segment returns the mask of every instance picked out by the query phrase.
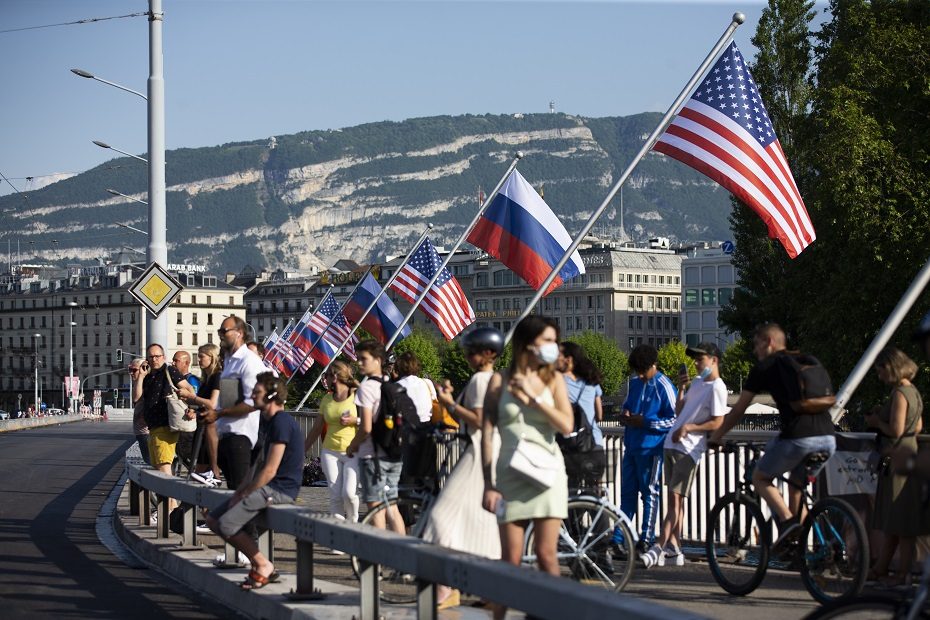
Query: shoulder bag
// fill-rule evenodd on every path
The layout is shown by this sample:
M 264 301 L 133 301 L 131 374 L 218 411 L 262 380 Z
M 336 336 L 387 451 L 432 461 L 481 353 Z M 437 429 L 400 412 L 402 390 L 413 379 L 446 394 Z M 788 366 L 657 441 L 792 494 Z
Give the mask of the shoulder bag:
M 194 432 L 197 428 L 197 423 L 196 419 L 186 419 L 185 415 L 188 409 L 187 404 L 178 397 L 178 389 L 173 383 L 168 365 L 166 363 L 165 368 L 166 377 L 171 389 L 166 398 L 168 413 L 168 425 L 171 430 L 182 432 Z
M 551 488 L 560 470 L 563 466 L 556 452 L 544 445 L 526 439 L 525 434 L 526 427 L 522 411 L 518 413 L 521 426 L 520 438 L 511 457 L 508 467 L 524 479 L 542 490 Z

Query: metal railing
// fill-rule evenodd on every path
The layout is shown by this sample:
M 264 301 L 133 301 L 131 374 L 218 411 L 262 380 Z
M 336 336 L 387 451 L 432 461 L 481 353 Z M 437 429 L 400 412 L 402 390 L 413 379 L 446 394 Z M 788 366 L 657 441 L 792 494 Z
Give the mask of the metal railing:
M 447 549 L 395 533 L 312 513 L 299 506 L 271 506 L 266 512 L 263 525 L 267 528 L 258 541 L 260 549 L 273 559 L 274 535 L 291 535 L 297 540 L 296 596 L 314 594 L 313 580 L 314 544 L 342 551 L 360 558 L 360 620 L 373 620 L 380 617 L 379 578 L 381 564 L 414 576 L 417 583 L 417 617 L 423 619 L 437 619 L 436 584 L 441 583 L 528 613 L 537 617 L 558 620 L 568 617 L 587 618 L 621 617 L 635 619 L 650 619 L 674 616 L 681 619 L 702 618 L 683 610 L 674 610 L 622 594 L 591 587 L 582 587 L 576 582 L 501 562 Z M 168 498 L 182 501 L 183 520 L 182 545 L 197 545 L 196 521 L 197 507 L 216 508 L 231 492 L 206 488 L 153 470 L 134 459 L 127 458 L 126 467 L 130 484 L 130 511 L 139 517 L 140 525 L 151 525 L 150 491 L 158 494 L 157 538 L 169 538 Z M 227 555 L 236 553 L 227 546 Z

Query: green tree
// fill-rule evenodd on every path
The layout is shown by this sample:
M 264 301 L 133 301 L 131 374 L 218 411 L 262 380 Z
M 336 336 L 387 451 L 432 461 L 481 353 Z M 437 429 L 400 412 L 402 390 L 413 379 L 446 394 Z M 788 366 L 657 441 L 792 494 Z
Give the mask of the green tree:
M 577 344 L 583 348 L 585 353 L 602 375 L 601 387 L 606 398 L 614 397 L 625 383 L 629 373 L 629 369 L 627 356 L 617 345 L 615 341 L 593 331 L 586 331 L 566 339 Z
M 680 366 L 684 364 L 687 366 L 689 374 L 692 377 L 696 375 L 696 366 L 693 359 L 687 355 L 685 344 L 677 340 L 673 340 L 659 348 L 657 367 L 673 381 L 677 386 L 677 378 Z
M 743 382 L 754 364 L 754 359 L 751 352 L 751 340 L 740 339 L 727 347 L 720 362 L 721 377 L 726 384 L 728 389 L 736 393 L 740 391 Z
M 414 328 L 410 335 L 396 343 L 392 349 L 395 354 L 399 355 L 408 351 L 414 353 L 421 363 L 422 375 L 436 378 L 441 376 L 442 369 L 439 351 L 440 343 L 437 337 L 431 332 L 421 328 Z
M 472 371 L 465 358 L 464 352 L 457 342 L 448 343 L 443 349 L 441 355 L 441 370 L 440 374 L 441 378 L 450 380 L 456 393 L 463 389 L 472 374 Z

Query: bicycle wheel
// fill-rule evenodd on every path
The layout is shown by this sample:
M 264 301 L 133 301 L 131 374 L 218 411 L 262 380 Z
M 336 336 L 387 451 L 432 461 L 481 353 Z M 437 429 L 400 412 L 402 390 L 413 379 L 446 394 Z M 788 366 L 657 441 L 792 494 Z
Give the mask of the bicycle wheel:
M 733 595 L 745 595 L 755 590 L 761 583 L 767 570 L 770 541 L 770 529 L 757 502 L 746 496 L 732 493 L 720 498 L 708 515 L 708 529 L 705 546 L 708 563 L 713 577 L 724 590 Z
M 380 599 L 385 602 L 399 604 L 416 602 L 416 579 L 415 575 L 406 574 L 387 566 L 381 566 L 379 587 Z M 408 535 L 413 531 L 423 531 L 417 525 L 422 513 L 422 502 L 418 499 L 401 496 L 398 500 L 380 504 L 368 512 L 360 522 L 371 526 L 376 514 L 384 513 L 388 506 L 397 506 L 403 518 Z M 359 578 L 359 562 L 357 556 L 351 556 L 351 565 L 356 578 Z
M 867 533 L 856 511 L 845 501 L 835 498 L 827 498 L 815 503 L 805 522 L 801 540 L 803 547 L 801 570 L 802 582 L 816 601 L 824 603 L 851 599 L 861 593 L 868 571 L 869 553 Z
M 568 517 L 562 521 L 557 549 L 557 553 L 562 575 L 583 583 L 618 591 L 623 589 L 631 577 L 635 564 L 634 539 L 626 520 L 621 519 L 612 508 L 595 500 L 576 499 L 568 502 Z M 536 565 L 534 528 L 531 522 L 526 532 L 523 563 Z M 619 532 L 620 536 L 615 536 L 615 530 Z
M 835 619 L 852 620 L 905 620 L 909 611 L 909 601 L 883 596 L 864 596 L 821 607 L 805 617 L 804 620 L 831 620 Z M 926 610 L 920 610 L 915 617 L 924 620 L 930 619 L 930 613 Z

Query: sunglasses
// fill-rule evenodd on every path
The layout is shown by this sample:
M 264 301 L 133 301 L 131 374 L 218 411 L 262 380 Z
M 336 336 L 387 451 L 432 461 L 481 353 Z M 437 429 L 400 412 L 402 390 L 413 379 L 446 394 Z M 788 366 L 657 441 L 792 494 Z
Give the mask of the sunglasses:
M 236 328 L 218 328 L 217 331 L 218 335 L 223 336 L 228 332 L 231 331 L 235 331 L 238 329 Z

